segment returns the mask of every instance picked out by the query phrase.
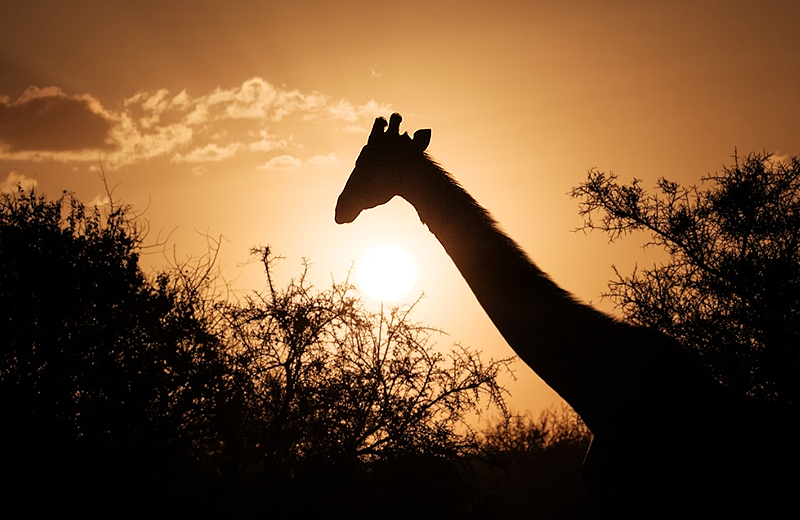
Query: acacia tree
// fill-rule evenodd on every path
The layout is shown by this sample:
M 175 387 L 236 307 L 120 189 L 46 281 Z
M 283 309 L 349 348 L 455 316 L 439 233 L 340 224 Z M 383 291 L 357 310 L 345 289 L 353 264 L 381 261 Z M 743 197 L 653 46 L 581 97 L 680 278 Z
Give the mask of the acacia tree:
M 465 419 L 469 412 L 480 412 L 481 399 L 505 412 L 504 391 L 497 379 L 500 372 L 507 369 L 513 358 L 483 362 L 476 351 L 456 344 L 447 354 L 436 349 L 431 337 L 440 331 L 411 321 L 410 314 L 414 305 L 389 308 L 379 313 L 368 311 L 353 286 L 346 280 L 320 292 L 307 283 L 307 263 L 298 279 L 293 279 L 284 290 L 275 287 L 271 277 L 272 258 L 268 248 L 253 251 L 261 256 L 268 282 L 267 290 L 220 308 L 228 323 L 222 332 L 232 356 L 235 370 L 245 375 L 251 447 L 262 455 L 259 459 L 290 473 L 309 463 L 334 464 L 383 460 L 406 455 L 445 456 L 458 454 L 475 445 L 476 439 Z
M 223 404 L 229 399 L 232 379 L 225 361 L 224 350 L 202 313 L 198 313 L 199 294 L 190 292 L 175 274 L 163 273 L 152 281 L 138 266 L 143 236 L 142 222 L 127 207 L 113 204 L 102 209 L 85 206 L 68 192 L 54 200 L 20 189 L 15 193 L 0 193 L 0 412 L 0 440 L 7 449 L 4 466 L 10 485 L 9 497 L 41 492 L 55 498 L 47 503 L 61 509 L 104 510 L 103 499 L 113 508 L 123 507 L 134 516 L 176 491 L 170 486 L 185 487 L 184 469 L 217 434 Z M 49 507 L 40 501 L 36 507 Z
M 650 236 L 645 245 L 665 250 L 667 260 L 648 269 L 636 269 L 630 274 L 617 273 L 606 295 L 618 306 L 628 321 L 660 330 L 698 352 L 719 380 L 739 392 L 762 399 L 790 404 L 800 403 L 800 199 L 800 163 L 797 157 L 779 162 L 767 153 L 734 157 L 734 165 L 701 179 L 704 185 L 684 187 L 661 177 L 654 195 L 643 190 L 638 179 L 629 184 L 618 184 L 616 174 L 590 170 L 587 181 L 572 190 L 571 195 L 578 199 L 585 229 L 604 231 L 612 242 L 633 231 L 644 231 Z
M 414 305 L 386 308 L 377 313 L 367 309 L 355 288 L 346 280 L 319 291 L 307 281 L 308 264 L 284 289 L 276 287 L 271 276 L 275 259 L 266 247 L 254 250 L 266 272 L 267 288 L 234 301 L 220 302 L 216 308 L 225 321 L 217 333 L 227 348 L 231 369 L 237 380 L 242 410 L 238 434 L 219 449 L 227 481 L 240 480 L 254 501 L 249 510 L 269 509 L 273 514 L 298 514 L 373 518 L 376 508 L 391 508 L 386 518 L 405 517 L 419 511 L 420 505 L 407 497 L 418 497 L 421 487 L 435 489 L 436 498 L 428 496 L 425 511 L 445 515 L 468 503 L 469 485 L 460 469 L 459 456 L 479 449 L 479 436 L 471 428 L 468 416 L 492 405 L 505 414 L 505 390 L 497 380 L 501 371 L 507 370 L 513 358 L 484 362 L 477 351 L 458 345 L 447 350 L 437 349 L 434 340 L 439 331 L 410 320 Z M 341 496 L 358 496 L 357 500 L 342 501 Z

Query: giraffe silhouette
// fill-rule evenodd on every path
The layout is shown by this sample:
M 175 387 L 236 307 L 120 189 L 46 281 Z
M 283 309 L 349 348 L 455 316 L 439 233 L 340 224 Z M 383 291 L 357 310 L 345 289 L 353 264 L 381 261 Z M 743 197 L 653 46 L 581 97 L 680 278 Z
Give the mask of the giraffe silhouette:
M 517 355 L 577 411 L 595 436 L 584 463 L 583 480 L 599 518 L 731 518 L 730 513 L 765 513 L 782 493 L 769 479 L 775 471 L 770 462 L 784 452 L 764 441 L 776 435 L 775 418 L 781 416 L 727 394 L 711 377 L 697 358 L 675 341 L 654 330 L 627 324 L 582 303 L 554 283 L 498 225 L 488 212 L 425 152 L 431 140 L 431 130 L 417 130 L 412 137 L 398 132 L 402 116 L 393 113 L 389 121 L 378 117 L 336 204 L 335 221 L 340 224 L 353 222 L 363 210 L 379 206 L 398 196 L 407 200 L 453 261 L 488 316 Z

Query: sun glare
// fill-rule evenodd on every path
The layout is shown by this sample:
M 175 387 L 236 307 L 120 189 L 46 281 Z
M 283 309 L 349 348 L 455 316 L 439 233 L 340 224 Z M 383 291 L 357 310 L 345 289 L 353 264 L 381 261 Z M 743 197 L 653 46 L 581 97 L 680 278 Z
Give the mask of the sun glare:
M 398 300 L 407 294 L 412 288 L 416 280 L 417 272 L 415 262 L 409 253 L 397 246 L 383 245 L 374 248 L 366 252 L 359 261 L 357 267 L 357 279 L 361 290 L 374 299 L 386 302 Z

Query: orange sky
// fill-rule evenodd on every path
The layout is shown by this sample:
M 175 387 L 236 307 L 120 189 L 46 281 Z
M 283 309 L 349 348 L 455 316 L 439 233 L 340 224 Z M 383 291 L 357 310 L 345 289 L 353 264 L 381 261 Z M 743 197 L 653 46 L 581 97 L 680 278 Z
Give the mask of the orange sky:
M 800 3 L 793 1 L 673 1 L 657 7 L 641 1 L 529 1 L 371 2 L 140 1 L 127 3 L 97 1 L 49 2 L 30 0 L 0 7 L 0 184 L 31 183 L 52 196 L 67 188 L 87 202 L 102 199 L 103 188 L 94 170 L 101 160 L 117 197 L 146 212 L 153 241 L 170 233 L 179 258 L 205 252 L 199 232 L 225 236 L 221 260 L 225 276 L 241 289 L 261 287 L 257 266 L 240 267 L 252 245 L 267 244 L 286 258 L 278 273 L 286 279 L 299 272 L 301 256 L 311 259 L 317 286 L 345 276 L 348 266 L 371 245 L 396 242 L 418 258 L 420 278 L 415 294 L 426 292 L 416 318 L 450 333 L 438 343 L 462 342 L 497 357 L 511 354 L 442 250 L 402 200 L 366 213 L 350 226 L 335 226 L 332 209 L 375 116 L 401 111 L 404 129 L 433 128 L 431 151 L 560 285 L 597 304 L 615 263 L 622 271 L 653 259 L 635 240 L 609 247 L 604 236 L 570 233 L 582 222 L 566 192 L 585 178 L 587 169 L 613 170 L 626 182 L 636 175 L 651 187 L 660 175 L 689 184 L 729 163 L 735 147 L 740 154 L 765 150 L 781 155 L 800 155 Z M 514 408 L 537 410 L 557 399 L 520 363 L 512 389 Z M 148 267 L 163 265 L 162 255 L 147 256 Z

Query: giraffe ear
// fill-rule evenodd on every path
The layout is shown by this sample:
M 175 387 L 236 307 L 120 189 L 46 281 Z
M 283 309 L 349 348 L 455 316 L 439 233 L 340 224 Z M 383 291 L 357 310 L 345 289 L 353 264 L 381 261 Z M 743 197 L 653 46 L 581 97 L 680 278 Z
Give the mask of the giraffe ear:
M 413 142 L 420 151 L 424 151 L 430 143 L 431 137 L 431 129 L 421 129 L 414 132 Z

